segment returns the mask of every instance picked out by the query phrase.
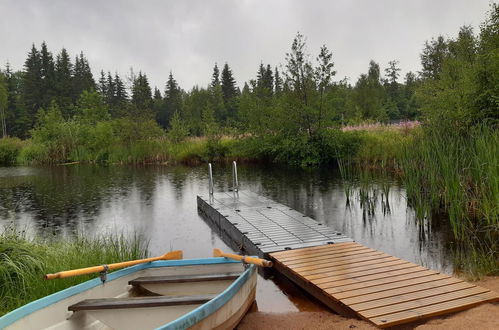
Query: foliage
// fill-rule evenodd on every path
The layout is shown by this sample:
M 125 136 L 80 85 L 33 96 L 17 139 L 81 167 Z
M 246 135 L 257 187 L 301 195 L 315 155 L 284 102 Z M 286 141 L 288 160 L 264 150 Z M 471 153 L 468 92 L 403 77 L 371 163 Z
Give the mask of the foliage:
M 167 134 L 169 139 L 174 143 L 178 143 L 182 141 L 186 138 L 188 134 L 188 130 L 184 122 L 180 117 L 180 112 L 176 111 L 178 112 L 175 112 L 171 121 L 171 125 L 169 130 Z
M 0 139 L 0 165 L 11 165 L 16 163 L 18 155 L 22 148 L 23 148 L 24 144 L 20 139 L 16 138 L 11 138 L 5 137 Z
M 141 236 L 137 234 L 128 239 L 123 235 L 104 235 L 91 238 L 79 236 L 66 240 L 50 240 L 39 238 L 29 239 L 22 233 L 7 228 L 0 236 L 0 298 L 2 302 L 0 309 L 0 315 L 30 302 L 79 283 L 95 278 L 95 274 L 50 281 L 41 280 L 44 274 L 66 270 L 129 260 L 139 259 L 147 256 L 147 245 Z

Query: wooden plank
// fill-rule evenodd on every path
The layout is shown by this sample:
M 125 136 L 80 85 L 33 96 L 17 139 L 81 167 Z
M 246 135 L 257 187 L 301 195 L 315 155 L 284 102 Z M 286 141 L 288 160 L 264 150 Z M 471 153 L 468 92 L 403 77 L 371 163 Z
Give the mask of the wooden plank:
M 387 255 L 375 256 L 371 256 L 365 257 L 361 259 L 344 259 L 334 262 L 320 263 L 308 265 L 298 265 L 298 267 L 292 267 L 287 266 L 297 272 L 301 272 L 303 270 L 322 269 L 327 266 L 328 267 L 337 267 L 334 269 L 343 269 L 340 267 L 347 267 L 358 266 L 358 267 L 370 264 L 374 264 L 389 261 L 400 260 L 400 259 Z
M 402 263 L 402 264 L 381 268 L 372 268 L 364 271 L 360 271 L 344 275 L 335 275 L 335 271 L 331 271 L 324 273 L 310 275 L 306 277 L 309 281 L 313 281 L 315 284 L 315 280 L 318 279 L 326 278 L 332 281 L 345 279 L 356 278 L 364 276 L 382 273 L 389 272 L 396 270 L 415 267 L 415 265 L 410 263 Z
M 376 255 L 388 255 L 382 252 L 376 251 L 361 251 L 354 253 L 350 253 L 343 255 L 331 255 L 327 254 L 313 257 L 305 258 L 298 258 L 294 260 L 290 260 L 282 261 L 284 263 L 288 266 L 293 266 L 301 264 L 316 263 L 320 261 L 334 260 L 344 258 L 342 259 L 349 258 L 353 258 L 365 256 Z
M 67 310 L 71 311 L 93 310 L 112 309 L 137 308 L 165 306 L 188 305 L 197 305 L 206 303 L 218 295 L 202 295 L 200 296 L 158 296 L 144 297 L 122 298 L 89 299 L 77 303 L 69 306 Z
M 499 301 L 499 295 L 495 293 L 489 292 L 482 294 L 476 295 L 441 303 L 428 306 L 420 307 L 411 310 L 371 318 L 368 320 L 382 328 L 389 327 L 421 319 L 464 310 L 485 302 L 495 302 Z
M 403 294 L 392 296 L 385 298 L 370 300 L 364 299 L 357 302 L 349 303 L 349 307 L 350 306 L 357 311 L 362 311 L 366 310 L 400 303 L 443 294 L 460 290 L 467 289 L 475 287 L 474 285 L 465 282 L 461 282 L 436 288 L 434 287 L 430 288 L 426 290 L 414 292 L 410 292 L 404 291 Z
M 299 260 L 291 262 L 284 262 L 289 267 L 297 267 L 304 266 L 312 264 L 317 264 L 322 263 L 320 264 L 335 262 L 340 262 L 344 260 L 363 260 L 370 257 L 378 256 L 382 256 L 391 257 L 390 255 L 380 252 L 370 252 L 368 253 L 350 256 L 334 257 L 323 257 L 323 259 L 308 261 L 310 259 L 306 259 L 301 261 Z
M 431 275 L 424 277 L 412 279 L 381 285 L 360 289 L 343 292 L 339 293 L 335 293 L 335 297 L 343 301 L 344 299 L 354 297 L 361 296 L 363 297 L 370 294 L 379 293 L 379 298 L 383 298 L 386 291 L 400 288 L 404 288 L 407 292 L 411 292 L 423 290 L 429 288 L 462 282 L 460 280 L 447 276 L 439 274 L 435 275 Z
M 350 255 L 357 253 L 380 252 L 366 247 L 353 247 L 344 249 L 340 251 L 334 251 L 326 249 L 312 253 L 297 254 L 286 257 L 278 257 L 278 259 L 285 263 L 294 261 L 298 260 L 298 261 L 310 259 L 325 256 L 339 256 L 347 254 Z M 291 250 L 294 251 L 299 251 L 297 250 Z
M 354 265 L 345 270 L 340 271 L 336 271 L 336 267 L 326 267 L 319 269 L 301 270 L 300 273 L 302 276 L 309 277 L 306 275 L 312 275 L 323 274 L 327 272 L 333 276 L 335 275 L 346 274 L 346 273 L 351 274 L 355 274 L 356 271 L 372 270 L 380 268 L 389 268 L 388 266 L 398 265 L 402 264 L 406 265 L 413 266 L 413 264 L 403 260 L 396 258 L 397 259 L 375 265 L 370 266 L 359 266 L 357 267 Z
M 274 268 L 303 289 L 337 313 L 346 317 L 357 317 L 357 314 L 351 309 L 349 307 L 339 303 L 323 290 L 314 285 L 300 276 L 296 276 L 297 274 L 278 261 L 279 260 L 274 259 Z
M 326 284 L 330 287 L 339 287 L 345 285 L 356 284 L 373 280 L 382 279 L 388 277 L 420 271 L 427 270 L 426 268 L 419 266 L 413 265 L 409 267 L 404 267 L 400 269 L 391 270 L 380 273 L 369 274 L 365 275 L 360 272 L 354 274 L 350 274 L 347 278 L 340 279 L 333 277 L 325 277 L 314 279 L 313 280 L 314 283 L 321 286 Z
M 152 284 L 171 283 L 177 283 L 196 282 L 215 281 L 230 280 L 234 280 L 238 278 L 242 273 L 226 273 L 224 274 L 195 275 L 164 276 L 158 276 L 140 277 L 132 280 L 127 283 L 130 285 Z
M 466 289 L 430 297 L 420 299 L 387 306 L 376 308 L 371 309 L 360 312 L 361 315 L 368 318 L 373 318 L 379 316 L 396 313 L 404 311 L 445 302 L 459 299 L 477 295 L 484 293 L 490 292 L 489 290 L 479 287 L 475 287 Z
M 289 250 L 272 253 L 272 256 L 276 258 L 280 258 L 284 259 L 290 256 L 297 255 L 295 254 L 302 255 L 309 253 L 309 252 L 313 254 L 321 250 L 327 250 L 332 248 L 330 247 L 334 247 L 334 249 L 336 249 L 340 250 L 341 248 L 354 246 L 361 247 L 365 247 L 360 244 L 355 242 L 341 242 L 343 243 L 338 243 L 332 244 L 313 247 L 308 248 L 304 249 Z
M 352 269 L 362 267 L 368 265 L 373 265 L 395 261 L 400 261 L 400 259 L 394 257 L 386 256 L 371 256 L 371 257 L 359 260 L 343 260 L 335 262 L 334 263 L 330 262 L 325 264 L 311 265 L 298 267 L 294 268 L 295 267 L 288 267 L 297 272 L 299 272 L 318 269 L 323 269 L 326 267 L 330 268 L 334 267 L 335 270 L 346 269 Z
M 329 289 L 329 291 L 342 292 L 385 284 L 421 277 L 437 274 L 436 272 L 428 270 L 422 267 L 416 267 L 390 272 L 384 273 L 382 278 L 379 274 L 357 278 L 347 281 L 335 281 L 322 283 L 318 284 L 315 280 L 316 284 L 323 289 Z

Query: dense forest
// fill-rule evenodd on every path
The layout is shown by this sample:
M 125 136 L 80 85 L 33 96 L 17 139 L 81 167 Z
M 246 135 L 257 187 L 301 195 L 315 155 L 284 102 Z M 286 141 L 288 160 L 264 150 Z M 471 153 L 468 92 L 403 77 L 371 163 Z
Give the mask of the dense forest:
M 312 134 L 324 127 L 336 126 L 341 124 L 371 120 L 382 122 L 415 119 L 419 114 L 419 109 L 413 93 L 423 77 L 434 74 L 438 64 L 432 63 L 434 57 L 439 56 L 440 46 L 433 41 L 425 46 L 424 69 L 419 75 L 409 72 L 401 83 L 397 60 L 390 61 L 383 74 L 378 63 L 370 60 L 367 74 L 362 74 L 353 87 L 346 79 L 335 81 L 333 54 L 325 45 L 320 49 L 315 65 L 310 60 L 303 34 L 298 34 L 293 41 L 291 52 L 286 55 L 285 66 L 273 67 L 269 64 L 256 66 L 256 77 L 245 84 L 241 91 L 237 85 L 229 64 L 225 63 L 221 69 L 215 63 L 210 85 L 205 87 L 196 86 L 186 92 L 177 83 L 172 73 L 168 77 L 163 92 L 156 88 L 152 90 L 146 74 L 140 71 L 136 75 L 132 69 L 125 79 L 114 73 L 101 71 L 100 76 L 94 77 L 89 63 L 82 52 L 72 60 L 65 48 L 54 56 L 44 41 L 38 49 L 34 44 L 29 52 L 22 71 L 13 71 L 8 63 L 1 77 L 2 103 L 2 135 L 28 138 L 43 110 L 57 106 L 65 120 L 82 114 L 82 102 L 91 97 L 110 118 L 120 118 L 129 116 L 153 119 L 164 129 L 171 127 L 175 112 L 184 123 L 190 135 L 198 136 L 203 134 L 202 116 L 212 116 L 221 127 L 231 127 L 248 131 L 262 128 L 260 123 L 277 107 L 287 107 L 290 114 L 296 109 L 302 126 Z M 473 38 L 472 32 L 469 28 L 464 33 Z

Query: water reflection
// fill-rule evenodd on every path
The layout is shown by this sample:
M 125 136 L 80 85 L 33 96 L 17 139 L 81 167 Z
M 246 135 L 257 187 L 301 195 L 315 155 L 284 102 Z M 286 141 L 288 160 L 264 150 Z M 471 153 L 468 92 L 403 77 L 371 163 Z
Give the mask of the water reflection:
M 49 168 L 34 168 L 28 167 L 0 168 L 0 226 L 11 224 L 20 229 L 28 229 L 31 233 L 41 235 L 73 235 L 77 233 L 93 234 L 105 231 L 141 231 L 150 241 L 151 254 L 160 254 L 171 248 L 184 250 L 185 258 L 210 256 L 213 248 L 229 249 L 219 237 L 197 214 L 196 195 L 207 193 L 207 167 L 169 167 L 159 166 L 137 167 L 60 166 Z M 387 178 L 372 178 L 362 181 L 343 181 L 337 171 L 331 169 L 315 170 L 287 169 L 279 167 L 240 165 L 238 169 L 241 189 L 249 189 L 287 205 L 349 236 L 367 246 L 443 272 L 451 272 L 453 268 L 450 247 L 452 240 L 451 233 L 442 222 L 425 222 L 417 221 L 413 210 L 407 205 L 404 188 L 397 182 Z M 266 290 L 259 290 L 259 309 L 277 311 L 292 310 L 304 305 L 303 301 L 295 298 L 293 303 L 286 296 L 275 294 L 280 291 L 271 281 L 260 285 Z M 214 170 L 215 190 L 227 190 L 232 180 L 230 167 L 215 165 Z

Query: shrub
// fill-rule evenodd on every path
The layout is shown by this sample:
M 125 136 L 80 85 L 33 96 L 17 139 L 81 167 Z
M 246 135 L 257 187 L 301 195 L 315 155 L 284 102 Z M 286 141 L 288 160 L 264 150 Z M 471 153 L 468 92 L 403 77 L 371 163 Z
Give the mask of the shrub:
M 0 165 L 10 165 L 15 164 L 18 156 L 24 144 L 20 139 L 16 138 L 10 138 L 6 137 L 0 139 Z

